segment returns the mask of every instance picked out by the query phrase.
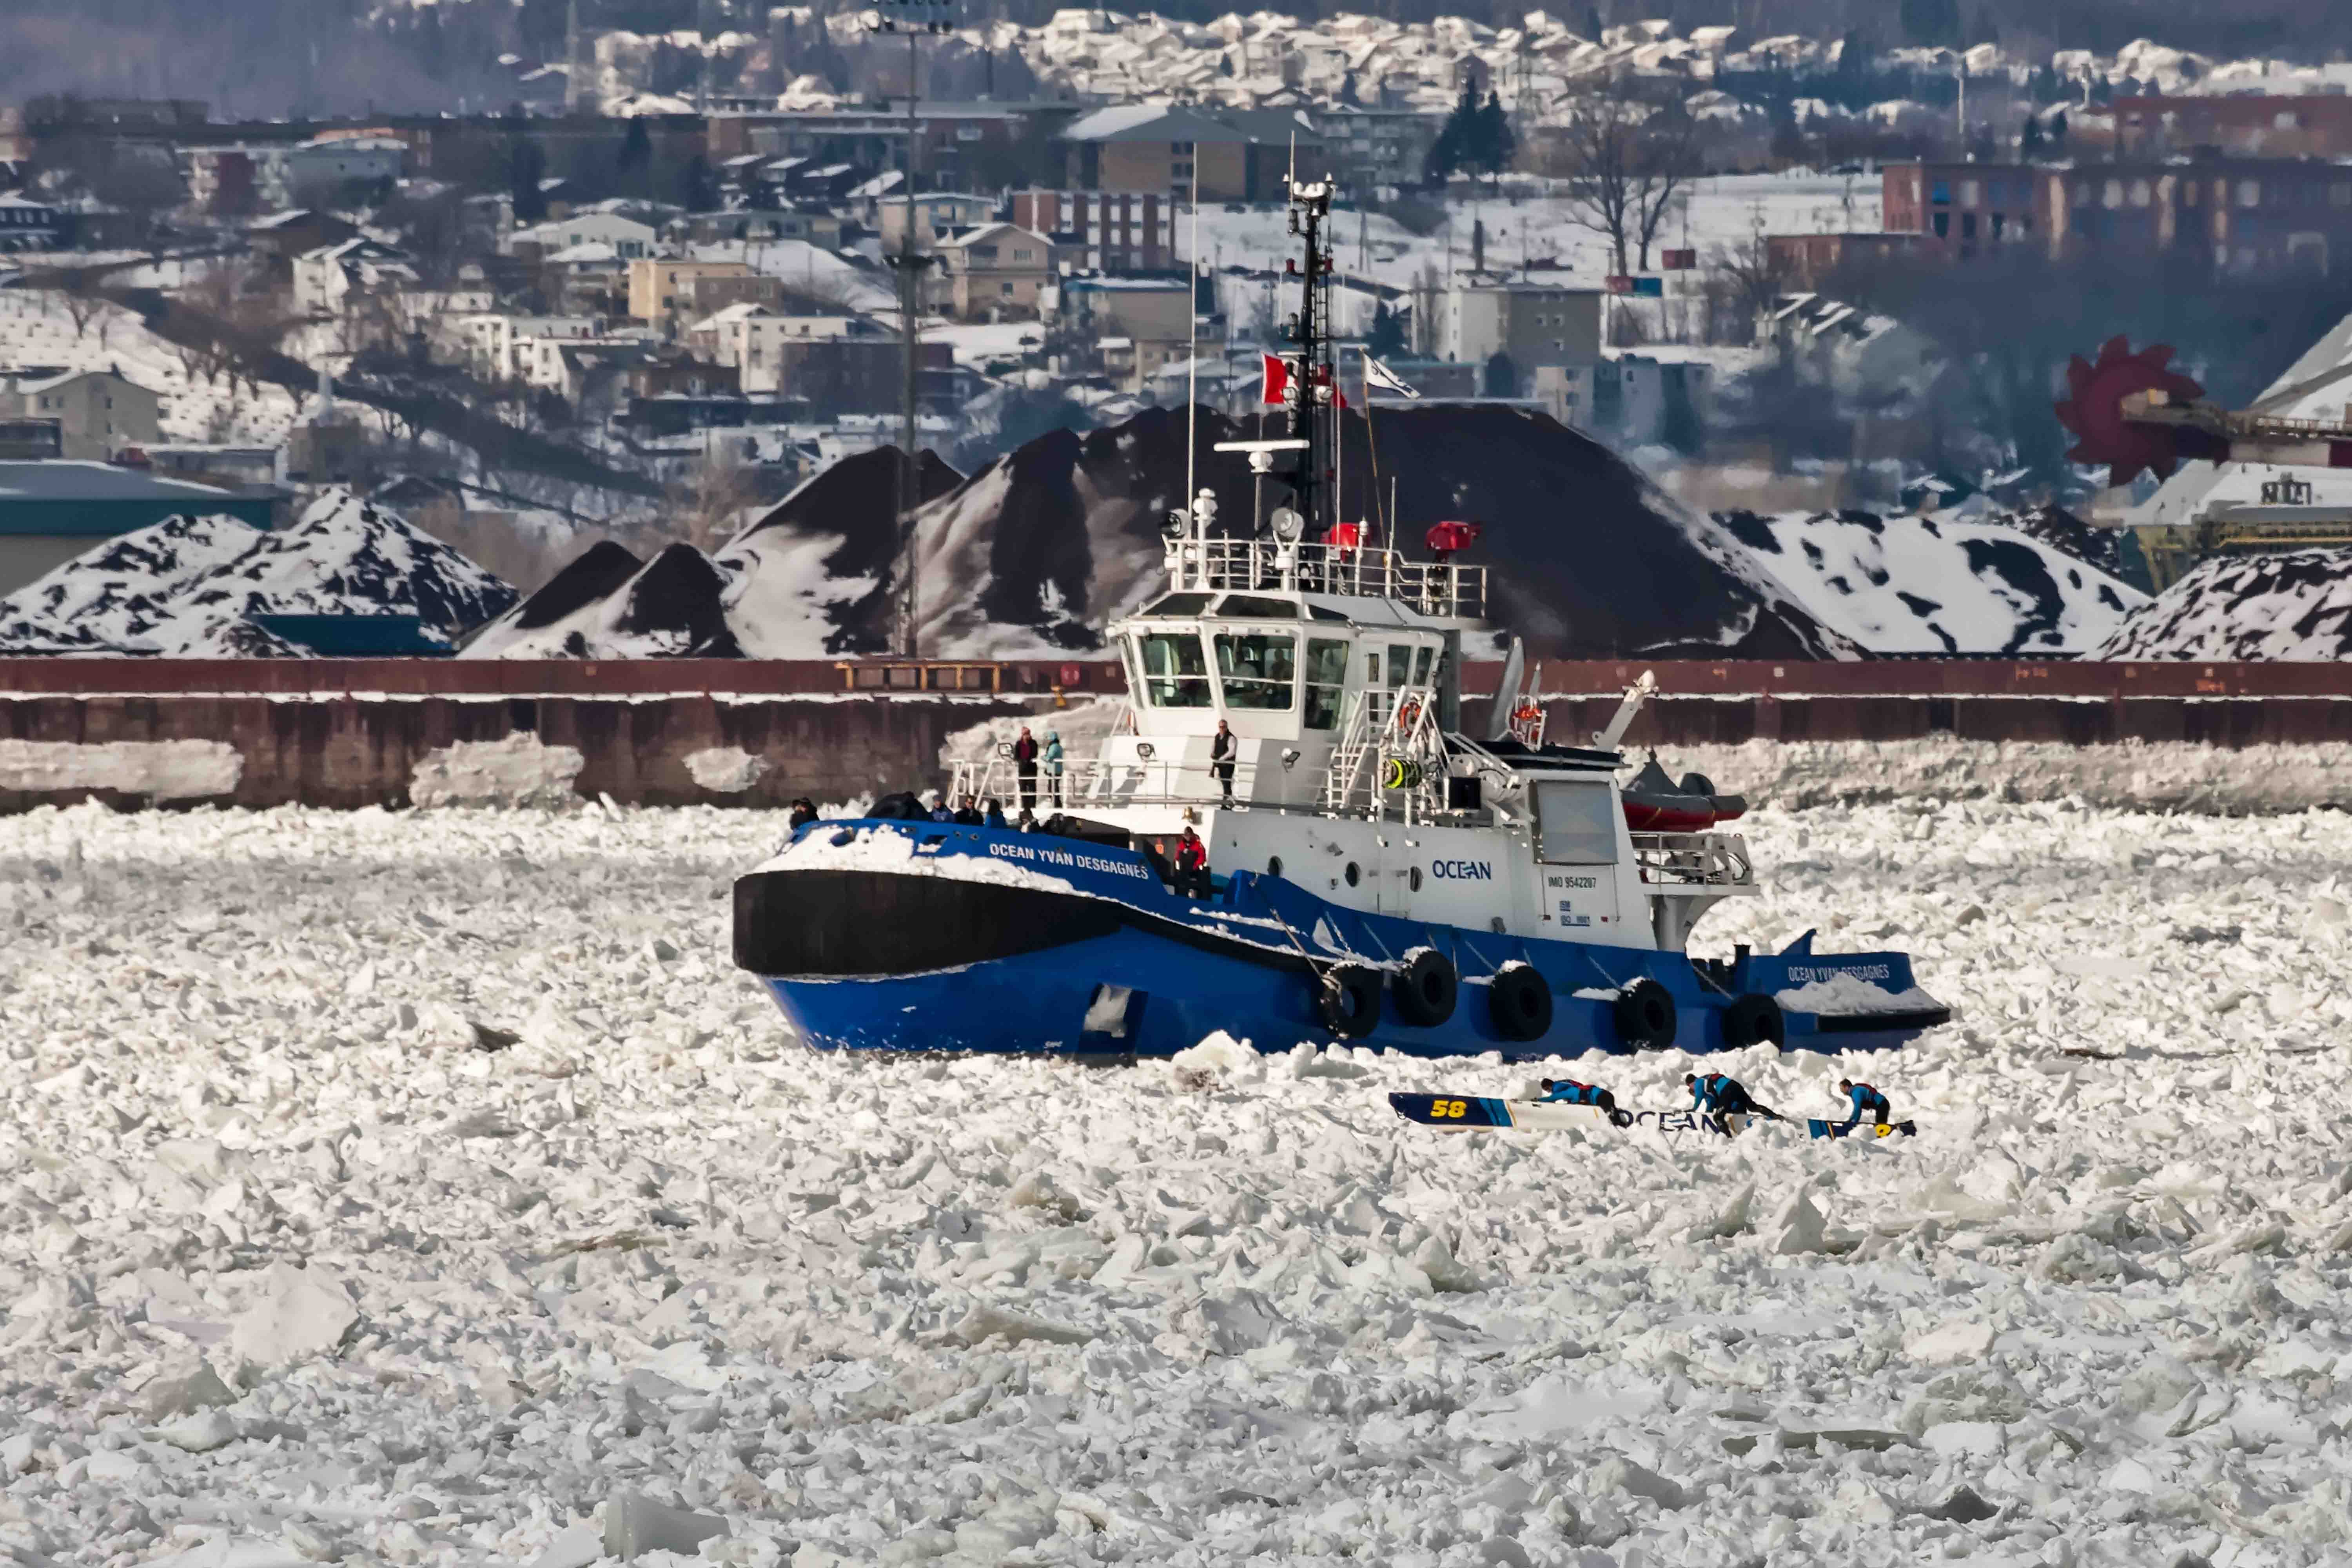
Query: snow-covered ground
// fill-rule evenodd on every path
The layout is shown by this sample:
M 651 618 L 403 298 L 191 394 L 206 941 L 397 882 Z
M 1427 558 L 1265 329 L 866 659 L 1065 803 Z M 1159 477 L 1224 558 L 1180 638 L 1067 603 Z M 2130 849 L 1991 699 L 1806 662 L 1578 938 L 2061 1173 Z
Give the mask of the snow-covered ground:
M 2325 1563 L 2352 1546 L 2347 1440 L 2352 1222 L 2333 1097 L 2347 1058 L 2345 816 L 2151 817 L 2050 806 L 1894 806 L 1759 814 L 1748 823 L 1773 889 L 1703 927 L 1706 952 L 1822 925 L 1825 946 L 1903 942 L 1962 1018 L 1927 1042 L 1869 1063 L 1757 1054 L 1722 1064 L 1789 1112 L 1827 1111 L 1840 1071 L 1865 1072 L 1921 1125 L 1916 1140 L 1813 1143 L 1769 1125 L 1733 1144 L 1653 1134 L 1444 1134 L 1397 1122 L 1385 1089 L 1510 1090 L 1528 1072 L 1349 1055 L 1100 1070 L 1003 1061 L 876 1062 L 803 1056 L 725 953 L 729 877 L 773 847 L 781 822 L 744 811 L 33 814 L 0 821 L 0 923 L 11 1114 L 0 1127 L 1 1542 L 26 1563 L 587 1564 L 620 1538 L 688 1543 L 701 1528 L 621 1503 L 631 1493 L 710 1516 L 703 1563 L 1042 1563 L 1725 1565 L 1759 1563 Z M 1573 1062 L 1634 1107 L 1675 1104 L 1686 1058 Z
M 1449 222 L 1432 235 L 1416 236 L 1386 216 L 1335 213 L 1328 230 L 1339 269 L 1401 288 L 1410 288 L 1425 266 L 1444 277 L 1472 267 L 1474 226 L 1484 224 L 1487 268 L 1515 274 L 1524 259 L 1566 270 L 1575 286 L 1597 288 L 1613 268 L 1604 238 L 1573 221 L 1567 201 L 1556 195 L 1477 200 L 1458 190 L 1448 205 Z M 1654 247 L 1695 247 L 1709 264 L 1718 252 L 1744 247 L 1756 235 L 1874 231 L 1883 226 L 1880 176 L 1797 173 L 1711 176 L 1693 183 L 1685 205 L 1661 227 Z M 1199 218 L 1198 258 L 1216 267 L 1278 270 L 1297 250 L 1283 208 L 1271 205 L 1234 212 L 1222 204 L 1203 203 Z M 1179 254 L 1192 254 L 1192 219 L 1181 210 L 1174 222 Z M 1662 265 L 1654 247 L 1651 266 Z
M 300 410 L 299 399 L 287 389 L 265 383 L 258 389 L 192 376 L 174 344 L 149 331 L 137 315 L 111 303 L 101 306 L 79 335 L 60 297 L 53 289 L 0 289 L 0 366 L 58 366 L 79 371 L 112 369 L 135 384 L 161 395 L 159 423 L 164 441 L 268 446 L 283 441 Z

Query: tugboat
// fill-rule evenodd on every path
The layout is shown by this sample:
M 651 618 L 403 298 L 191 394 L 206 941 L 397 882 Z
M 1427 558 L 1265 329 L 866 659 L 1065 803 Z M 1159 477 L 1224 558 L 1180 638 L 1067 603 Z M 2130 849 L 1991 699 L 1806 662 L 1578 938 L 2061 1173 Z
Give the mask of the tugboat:
M 1463 642 L 1485 626 L 1486 569 L 1456 561 L 1475 529 L 1444 521 L 1428 531 L 1433 560 L 1411 562 L 1339 518 L 1323 477 L 1332 465 L 1334 381 L 1327 355 L 1328 182 L 1290 182 L 1288 197 L 1304 247 L 1303 307 L 1289 327 L 1286 435 L 1225 445 L 1287 492 L 1259 537 L 1220 531 L 1216 496 L 1203 489 L 1167 521 L 1167 592 L 1109 628 L 1129 681 L 1129 721 L 1065 778 L 1065 808 L 1036 832 L 935 822 L 919 815 L 817 821 L 734 886 L 734 958 L 771 992 L 803 1040 L 818 1048 L 1168 1056 L 1219 1030 L 1268 1052 L 1343 1039 L 1435 1058 L 1496 1052 L 1521 1060 L 1601 1049 L 1895 1046 L 1949 1018 L 1898 952 L 1814 954 L 1809 931 L 1779 953 L 1694 960 L 1686 942 L 1706 910 L 1759 890 L 1744 841 L 1713 827 L 1745 809 L 1696 773 L 1675 782 L 1654 763 L 1624 789 L 1618 744 L 1654 683 L 1646 675 L 1591 745 L 1549 744 L 1515 645 L 1483 739 L 1465 734 L 1461 716 Z M 957 770 L 957 795 L 1014 798 L 1013 764 L 1001 756 Z M 1206 871 L 1171 863 L 1188 827 L 1207 848 Z

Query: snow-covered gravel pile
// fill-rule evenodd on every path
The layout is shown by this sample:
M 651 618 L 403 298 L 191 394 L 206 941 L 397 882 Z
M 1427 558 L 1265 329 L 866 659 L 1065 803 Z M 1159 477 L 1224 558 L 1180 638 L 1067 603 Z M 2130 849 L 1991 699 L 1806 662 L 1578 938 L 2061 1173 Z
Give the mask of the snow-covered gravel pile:
M 834 1060 L 804 1056 L 725 955 L 728 879 L 774 847 L 781 821 L 747 812 L 35 814 L 0 821 L 0 1037 L 10 1081 L 0 1152 L 0 1545 L 26 1564 L 588 1563 L 610 1549 L 675 1547 L 741 1568 L 851 1562 L 1488 1564 L 2323 1563 L 2352 1550 L 2352 1341 L 2336 1305 L 2352 1267 L 2340 1088 L 2347 1071 L 2346 817 L 2187 818 L 1987 804 L 1761 811 L 1747 825 L 1776 890 L 1703 927 L 1706 952 L 1823 926 L 1823 946 L 1906 944 L 1962 1022 L 1863 1069 L 1921 1124 L 1916 1140 L 1811 1143 L 1769 1125 L 1732 1144 L 1652 1133 L 1446 1134 L 1396 1122 L 1385 1089 L 1511 1090 L 1526 1071 L 1350 1055 L 1094 1069 L 1051 1063 Z M 1827 1111 L 1839 1060 L 1760 1055 L 1725 1064 L 1787 1111 Z M 1634 1107 L 1675 1103 L 1685 1057 L 1578 1062 Z

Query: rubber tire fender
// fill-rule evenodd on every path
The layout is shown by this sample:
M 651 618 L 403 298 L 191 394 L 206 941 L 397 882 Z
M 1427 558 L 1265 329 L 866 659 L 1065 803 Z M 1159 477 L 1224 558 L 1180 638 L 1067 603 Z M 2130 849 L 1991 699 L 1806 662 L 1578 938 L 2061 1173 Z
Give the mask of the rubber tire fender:
M 1397 1014 L 1407 1024 L 1429 1028 L 1444 1024 L 1456 1009 L 1459 984 L 1454 965 L 1444 955 L 1433 949 L 1422 949 L 1391 977 L 1390 990 Z
M 1489 1019 L 1496 1032 L 1507 1040 L 1520 1043 L 1538 1041 L 1549 1032 L 1553 1021 L 1553 996 L 1548 982 L 1531 965 L 1520 964 L 1496 972 L 1488 987 Z
M 1318 1017 L 1335 1037 L 1347 1040 L 1370 1034 L 1380 1022 L 1382 989 L 1380 974 L 1366 965 L 1344 962 L 1328 968 L 1315 979 L 1315 1003 Z
M 1721 1029 L 1727 1047 L 1736 1049 L 1768 1043 L 1777 1047 L 1786 1046 L 1785 1019 L 1780 1006 L 1772 996 L 1751 993 L 1736 997 L 1722 1012 Z
M 1643 977 L 1623 989 L 1612 1005 L 1612 1022 L 1622 1045 L 1630 1049 L 1663 1048 L 1675 1043 L 1677 1025 L 1677 1010 L 1672 994 L 1655 978 Z

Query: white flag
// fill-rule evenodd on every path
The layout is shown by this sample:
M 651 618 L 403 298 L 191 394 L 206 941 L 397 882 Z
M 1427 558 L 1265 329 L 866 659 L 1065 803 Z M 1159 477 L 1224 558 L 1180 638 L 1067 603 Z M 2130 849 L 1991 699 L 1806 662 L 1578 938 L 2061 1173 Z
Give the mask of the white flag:
M 1364 362 L 1367 379 L 1373 384 L 1396 393 L 1409 399 L 1418 399 L 1421 395 L 1417 389 L 1402 379 L 1377 358 L 1367 355 Z

